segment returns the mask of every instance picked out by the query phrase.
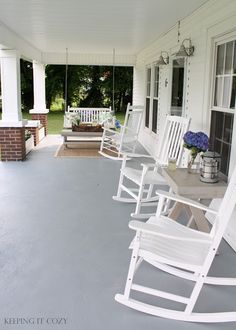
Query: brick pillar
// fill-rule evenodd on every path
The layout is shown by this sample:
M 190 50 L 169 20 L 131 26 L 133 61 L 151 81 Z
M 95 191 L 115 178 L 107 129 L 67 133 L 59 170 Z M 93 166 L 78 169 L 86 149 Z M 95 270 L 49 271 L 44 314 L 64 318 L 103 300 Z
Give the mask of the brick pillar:
M 23 127 L 0 127 L 0 146 L 1 160 L 4 161 L 20 161 L 24 160 L 26 156 L 25 141 L 25 128 Z
M 31 116 L 32 114 L 32 120 L 40 120 L 40 123 L 44 126 L 45 130 L 45 137 L 48 133 L 48 118 L 47 114 L 36 114 L 32 113 Z
M 29 132 L 30 131 L 34 138 L 34 146 L 37 146 L 39 143 L 39 128 L 37 127 L 28 127 L 26 128 Z

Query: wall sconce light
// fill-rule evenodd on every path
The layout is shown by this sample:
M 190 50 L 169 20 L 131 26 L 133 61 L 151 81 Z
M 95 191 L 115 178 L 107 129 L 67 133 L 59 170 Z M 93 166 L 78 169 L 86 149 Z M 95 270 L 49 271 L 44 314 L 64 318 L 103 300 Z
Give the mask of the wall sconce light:
M 167 65 L 169 62 L 169 56 L 167 52 L 165 51 L 161 51 L 161 54 L 157 62 L 155 63 L 158 65 Z
M 181 57 L 192 56 L 194 52 L 194 46 L 193 46 L 190 38 L 186 38 L 188 39 L 184 39 L 181 44 L 180 48 L 178 52 L 174 54 L 173 55 L 177 57 Z

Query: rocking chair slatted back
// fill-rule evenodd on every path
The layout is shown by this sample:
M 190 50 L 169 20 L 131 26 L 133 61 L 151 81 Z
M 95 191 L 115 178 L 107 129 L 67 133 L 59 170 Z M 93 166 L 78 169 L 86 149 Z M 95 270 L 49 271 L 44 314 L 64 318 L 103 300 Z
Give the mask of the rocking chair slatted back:
M 116 160 L 122 160 L 123 156 L 123 153 L 128 152 L 134 152 L 136 145 L 137 140 L 141 125 L 144 107 L 139 105 L 132 106 L 128 102 L 124 123 L 124 125 L 121 125 L 120 132 L 116 131 L 112 131 L 104 127 L 104 131 L 101 144 L 100 151 L 99 153 L 105 157 Z
M 183 136 L 188 129 L 190 124 L 190 119 L 176 116 L 167 116 L 164 129 L 162 134 L 161 141 L 159 145 L 160 146 L 157 155 L 157 161 L 161 166 L 169 164 L 167 159 L 172 158 L 176 159 L 177 166 L 179 166 L 182 158 L 183 148 Z
M 141 106 L 130 106 L 130 104 L 128 104 L 128 105 L 124 122 L 124 128 L 128 134 L 130 133 L 134 134 L 138 134 L 140 129 L 142 118 L 143 111 L 143 107 Z

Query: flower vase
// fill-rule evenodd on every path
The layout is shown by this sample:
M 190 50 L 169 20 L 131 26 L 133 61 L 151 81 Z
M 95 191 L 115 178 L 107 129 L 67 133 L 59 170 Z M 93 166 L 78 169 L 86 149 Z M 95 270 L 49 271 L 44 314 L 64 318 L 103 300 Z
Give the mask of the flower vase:
M 199 154 L 195 155 L 194 155 L 190 153 L 187 167 L 188 173 L 194 174 L 199 173 L 200 173 L 200 156 Z

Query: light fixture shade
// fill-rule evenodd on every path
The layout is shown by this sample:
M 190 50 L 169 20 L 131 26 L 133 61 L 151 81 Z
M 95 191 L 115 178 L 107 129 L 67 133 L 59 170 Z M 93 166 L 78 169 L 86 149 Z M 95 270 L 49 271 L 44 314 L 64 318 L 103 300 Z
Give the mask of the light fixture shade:
M 185 57 L 189 55 L 187 53 L 185 47 L 182 43 L 179 50 L 176 54 L 175 52 L 175 56 L 180 57 Z
M 157 62 L 155 63 L 158 65 L 167 65 L 169 62 L 169 57 L 167 52 L 161 52 L 161 54 Z
M 166 61 L 165 63 L 163 56 L 161 55 L 156 63 L 158 65 L 166 65 Z
M 192 56 L 194 52 L 194 47 L 191 42 L 191 39 L 184 39 L 182 43 L 181 44 L 179 51 L 176 53 L 172 55 L 175 55 L 177 57 L 183 57 Z M 188 42 L 188 46 L 185 46 L 184 42 L 185 43 Z

